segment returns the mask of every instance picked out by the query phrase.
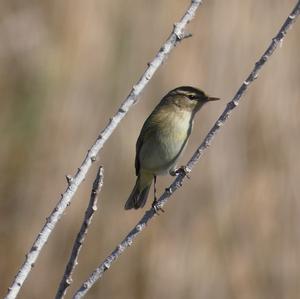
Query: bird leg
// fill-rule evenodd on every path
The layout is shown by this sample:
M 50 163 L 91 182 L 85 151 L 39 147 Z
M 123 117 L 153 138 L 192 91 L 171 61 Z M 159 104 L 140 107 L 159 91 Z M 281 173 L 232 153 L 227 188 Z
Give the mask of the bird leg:
M 170 173 L 171 176 L 177 176 L 181 174 L 184 174 L 189 180 L 190 178 L 189 174 L 191 170 L 186 166 L 182 166 L 178 168 L 171 169 L 169 173 Z
M 157 192 L 156 185 L 157 178 L 155 174 L 154 176 L 154 200 L 155 204 L 157 201 L 157 197 L 156 192 Z
M 164 212 L 165 212 L 161 207 L 157 206 L 157 197 L 156 193 L 157 195 L 156 182 L 157 178 L 155 174 L 154 176 L 154 200 L 152 204 L 152 208 L 154 208 L 156 214 L 159 215 L 158 211 L 159 213 L 159 211 Z

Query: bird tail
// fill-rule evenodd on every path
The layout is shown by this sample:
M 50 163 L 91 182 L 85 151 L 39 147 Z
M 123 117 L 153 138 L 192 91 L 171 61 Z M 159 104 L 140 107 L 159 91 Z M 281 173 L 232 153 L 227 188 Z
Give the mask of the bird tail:
M 141 172 L 138 177 L 136 181 L 136 183 L 125 205 L 125 210 L 142 208 L 145 205 L 153 179 L 153 175 L 151 174 Z

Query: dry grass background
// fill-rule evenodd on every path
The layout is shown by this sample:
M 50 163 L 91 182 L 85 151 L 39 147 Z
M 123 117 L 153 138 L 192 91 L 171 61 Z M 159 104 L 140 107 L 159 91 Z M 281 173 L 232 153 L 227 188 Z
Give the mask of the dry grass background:
M 286 299 L 299 298 L 300 288 L 300 222 L 299 185 L 300 169 L 299 153 L 300 103 L 300 25 L 298 20 L 279 50 L 272 58 L 229 121 L 180 191 L 175 194 L 164 215 L 156 218 L 130 250 L 126 252 L 89 294 L 86 298 L 193 298 Z M 66 185 L 64 174 L 73 174 L 100 130 L 115 111 L 154 54 L 169 34 L 172 24 L 181 16 L 190 1 L 156 0 L 25 1 L 1 1 L 0 16 L 0 136 L 0 296 L 3 296 L 26 252 Z M 296 1 L 288 0 L 230 0 L 226 1 L 205 1 L 189 30 L 195 35 L 178 46 L 145 90 L 142 101 L 133 108 L 105 146 L 97 163 L 105 166 L 105 180 L 100 205 L 81 255 L 69 297 L 79 284 L 110 251 L 140 217 L 144 211 L 124 212 L 123 205 L 134 183 L 134 154 L 135 142 L 143 121 L 162 96 L 173 87 L 184 84 L 199 86 L 211 94 L 222 97 L 223 101 L 206 106 L 198 115 L 192 138 L 182 162 L 186 161 L 235 92 L 277 31 Z M 96 168 L 94 167 L 47 244 L 20 294 L 20 298 L 53 298 L 85 209 Z M 168 176 L 159 180 L 160 191 L 172 180 Z

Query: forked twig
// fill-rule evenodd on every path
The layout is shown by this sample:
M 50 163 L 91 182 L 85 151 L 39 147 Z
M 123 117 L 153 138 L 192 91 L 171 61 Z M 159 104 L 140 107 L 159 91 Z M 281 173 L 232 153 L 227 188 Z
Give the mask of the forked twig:
M 241 97 L 245 92 L 250 84 L 256 79 L 260 70 L 286 35 L 287 31 L 295 21 L 300 12 L 300 0 L 299 0 L 295 7 L 284 23 L 275 37 L 273 38 L 271 43 L 267 49 L 261 57 L 256 63 L 250 74 L 240 87 L 231 101 L 227 104 L 226 108 L 195 152 L 185 168 L 186 172 L 181 172 L 166 191 L 162 195 L 156 203 L 156 209 L 162 208 L 167 202 L 173 193 L 182 186 L 183 181 L 186 176 L 192 169 L 202 156 L 205 150 L 209 147 L 211 142 L 217 133 L 228 118 L 233 109 L 237 107 Z M 149 221 L 152 219 L 155 214 L 155 207 L 153 207 L 149 210 L 148 210 L 137 224 L 129 233 L 125 238 L 101 264 L 96 269 L 88 278 L 77 291 L 72 299 L 82 299 L 95 283 L 99 279 L 103 276 L 104 272 L 109 269 L 113 262 L 117 260 L 120 255 L 129 247 L 140 232 L 144 230 Z
M 97 209 L 98 194 L 100 193 L 103 183 L 103 179 L 104 177 L 103 172 L 103 168 L 104 167 L 100 166 L 97 173 L 92 189 L 88 206 L 86 210 L 84 218 L 80 229 L 75 240 L 70 257 L 65 270 L 63 277 L 61 281 L 55 298 L 60 299 L 64 297 L 66 293 L 67 289 L 72 283 L 72 275 L 74 270 L 78 263 L 78 257 L 82 246 L 88 231 L 89 225 L 90 225 L 94 214 Z

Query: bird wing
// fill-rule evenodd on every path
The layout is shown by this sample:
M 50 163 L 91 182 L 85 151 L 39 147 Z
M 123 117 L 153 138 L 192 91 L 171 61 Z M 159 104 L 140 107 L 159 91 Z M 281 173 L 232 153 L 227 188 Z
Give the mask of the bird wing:
M 154 134 L 154 133 L 156 129 L 156 124 L 152 122 L 153 117 L 155 110 L 154 110 L 146 120 L 142 128 L 139 136 L 136 143 L 136 149 L 135 164 L 136 174 L 138 177 L 140 170 L 140 163 L 139 158 L 140 152 L 144 142 L 144 140 L 147 140 L 150 136 L 150 135 Z
M 142 131 L 138 138 L 136 145 L 136 149 L 135 164 L 136 176 L 140 175 L 139 174 L 140 168 L 139 153 L 143 143 Z

